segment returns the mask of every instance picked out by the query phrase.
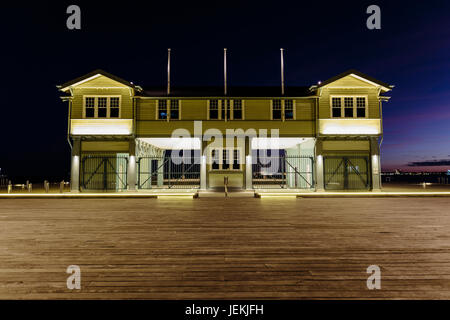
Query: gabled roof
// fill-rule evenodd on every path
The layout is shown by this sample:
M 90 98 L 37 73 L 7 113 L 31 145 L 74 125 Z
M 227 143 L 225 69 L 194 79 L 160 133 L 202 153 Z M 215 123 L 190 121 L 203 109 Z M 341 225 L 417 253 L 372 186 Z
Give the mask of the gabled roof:
M 305 97 L 314 95 L 314 92 L 310 91 L 309 87 L 301 86 L 286 86 L 284 95 L 281 94 L 281 86 L 229 86 L 227 89 L 227 95 L 224 94 L 224 87 L 220 86 L 207 86 L 185 87 L 172 87 L 170 94 L 167 94 L 167 87 L 153 87 L 145 87 L 141 95 L 145 97 L 250 97 Z
M 369 76 L 359 71 L 354 69 L 350 69 L 350 70 L 344 72 L 338 75 L 320 83 L 320 84 L 315 87 L 319 88 L 325 86 L 340 79 L 350 75 L 361 80 L 372 84 L 377 86 L 381 86 L 383 90 L 388 91 L 392 90 L 393 86 Z
M 97 69 L 87 74 L 70 81 L 67 82 L 61 85 L 58 85 L 57 88 L 61 91 L 67 91 L 67 89 L 71 86 L 77 85 L 95 78 L 100 76 L 104 76 L 111 79 L 116 81 L 124 85 L 135 89 L 139 91 L 142 89 L 138 86 L 137 86 L 130 82 L 116 76 L 105 71 L 100 69 Z

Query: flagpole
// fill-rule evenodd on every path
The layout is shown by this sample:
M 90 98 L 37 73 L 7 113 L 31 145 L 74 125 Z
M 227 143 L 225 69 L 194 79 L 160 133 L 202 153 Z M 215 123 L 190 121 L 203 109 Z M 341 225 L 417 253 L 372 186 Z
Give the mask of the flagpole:
M 167 95 L 170 95 L 170 64 L 171 54 L 171 50 L 172 49 L 168 48 L 168 56 L 167 73 Z
M 227 50 L 228 49 L 224 48 L 224 95 L 227 95 Z
M 281 61 L 281 94 L 284 95 L 285 91 L 284 74 L 284 49 L 282 48 L 280 49 Z

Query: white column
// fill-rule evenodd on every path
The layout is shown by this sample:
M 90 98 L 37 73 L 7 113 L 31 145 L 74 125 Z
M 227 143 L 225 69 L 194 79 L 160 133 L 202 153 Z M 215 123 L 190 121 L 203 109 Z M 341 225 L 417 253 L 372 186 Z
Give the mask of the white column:
M 251 148 L 252 139 L 253 138 L 249 137 L 245 139 L 246 146 L 245 169 L 245 186 L 246 190 L 252 190 L 253 188 L 253 184 L 252 180 L 253 176 L 252 171 L 252 146 Z
M 136 167 L 135 146 L 135 142 L 133 138 L 129 143 L 129 156 L 127 174 L 128 191 L 132 191 L 132 192 L 136 191 L 136 176 L 137 178 L 136 171 Z
M 253 189 L 252 180 L 252 157 L 251 155 L 247 155 L 246 158 L 246 188 L 247 190 L 251 190 Z
M 206 175 L 206 155 L 201 154 L 200 161 L 201 161 L 200 166 L 200 189 L 202 190 L 206 190 L 207 186 Z
M 380 150 L 377 139 L 375 138 L 371 138 L 370 143 L 371 149 L 371 153 L 372 185 L 372 191 L 381 191 L 381 175 L 380 154 Z
M 316 163 L 316 191 L 325 191 L 324 186 L 324 168 L 323 153 L 322 140 L 317 139 L 316 142 L 315 152 L 316 158 L 315 165 Z
M 71 175 L 70 186 L 71 192 L 75 192 L 76 193 L 80 191 L 79 178 L 80 180 L 80 167 L 81 145 L 81 140 L 79 139 L 74 139 L 73 143 L 71 159 Z

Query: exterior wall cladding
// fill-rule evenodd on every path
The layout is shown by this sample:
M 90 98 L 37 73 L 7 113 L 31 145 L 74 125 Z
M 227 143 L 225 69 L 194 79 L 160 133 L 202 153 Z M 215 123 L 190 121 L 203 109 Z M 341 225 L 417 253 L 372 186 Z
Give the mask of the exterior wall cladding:
M 224 187 L 225 179 L 230 188 L 251 190 L 258 189 L 280 190 L 287 189 L 299 189 L 313 191 L 344 190 L 379 191 L 381 187 L 380 178 L 380 146 L 383 134 L 382 119 L 382 103 L 390 99 L 384 95 L 394 87 L 354 70 L 350 70 L 321 83 L 308 87 L 286 87 L 283 95 L 280 87 L 229 87 L 225 96 L 223 88 L 207 87 L 175 88 L 168 92 L 167 88 L 144 88 L 101 70 L 95 71 L 59 86 L 63 101 L 68 102 L 68 139 L 72 146 L 71 187 L 72 192 L 87 191 L 143 191 L 160 188 L 171 189 L 219 189 Z

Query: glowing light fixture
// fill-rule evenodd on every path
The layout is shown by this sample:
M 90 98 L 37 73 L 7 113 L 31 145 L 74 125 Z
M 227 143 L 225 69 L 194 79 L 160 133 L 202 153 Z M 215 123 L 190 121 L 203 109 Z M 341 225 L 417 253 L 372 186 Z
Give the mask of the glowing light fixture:
M 71 134 L 76 135 L 130 135 L 132 132 L 132 128 L 133 120 L 129 119 L 75 119 L 71 121 Z
M 375 135 L 381 133 L 380 124 L 380 119 L 319 119 L 319 129 L 321 134 L 346 135 Z

